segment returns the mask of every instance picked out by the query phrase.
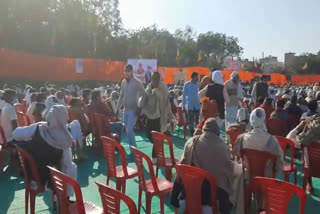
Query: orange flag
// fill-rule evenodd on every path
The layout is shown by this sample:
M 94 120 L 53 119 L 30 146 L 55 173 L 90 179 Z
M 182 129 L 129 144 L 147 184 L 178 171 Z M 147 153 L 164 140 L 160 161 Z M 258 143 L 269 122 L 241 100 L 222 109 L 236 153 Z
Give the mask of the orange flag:
M 244 63 L 242 63 L 241 66 L 242 69 L 246 68 L 245 67 Z
M 254 67 L 257 68 L 258 66 L 256 62 L 254 62 Z
M 96 37 L 94 37 L 93 44 L 93 50 L 95 54 L 97 51 L 97 44 Z
M 202 56 L 201 51 L 200 49 L 198 56 L 198 61 L 199 63 L 202 59 Z
M 264 64 L 261 64 L 260 70 L 261 68 L 261 71 L 264 67 Z
M 304 70 L 305 71 L 308 67 L 307 61 L 302 68 L 302 70 Z

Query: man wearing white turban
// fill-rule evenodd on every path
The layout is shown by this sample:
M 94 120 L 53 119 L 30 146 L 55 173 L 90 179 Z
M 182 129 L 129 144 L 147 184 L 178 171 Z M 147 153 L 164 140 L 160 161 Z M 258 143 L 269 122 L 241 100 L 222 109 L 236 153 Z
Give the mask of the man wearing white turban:
M 237 113 L 239 107 L 239 103 L 242 98 L 242 93 L 241 88 L 243 88 L 239 86 L 239 76 L 238 72 L 234 71 L 231 75 L 231 79 L 227 81 L 224 86 L 226 88 L 227 94 L 227 98 L 225 99 L 225 103 L 226 107 L 225 110 L 225 114 L 226 130 L 230 124 L 236 123 Z
M 266 127 L 265 123 L 266 115 L 264 109 L 260 108 L 257 108 L 251 112 L 250 117 L 250 123 L 253 129 L 249 132 L 239 136 L 235 144 L 237 156 L 240 157 L 241 149 L 250 149 L 267 152 L 276 155 L 277 159 L 276 160 L 276 170 L 278 173 L 282 172 L 284 162 L 283 155 L 283 151 L 280 146 L 276 138 L 268 133 Z M 269 177 L 272 176 L 272 164 L 268 163 L 265 170 L 265 176 Z
M 225 118 L 225 102 L 228 98 L 227 92 L 225 87 L 224 86 L 223 76 L 221 72 L 222 71 L 217 70 L 212 73 L 212 81 L 213 83 L 208 85 L 198 93 L 200 98 L 207 96 L 210 100 L 215 100 L 218 106 L 218 113 L 217 122 L 220 128 L 222 123 L 222 122 Z

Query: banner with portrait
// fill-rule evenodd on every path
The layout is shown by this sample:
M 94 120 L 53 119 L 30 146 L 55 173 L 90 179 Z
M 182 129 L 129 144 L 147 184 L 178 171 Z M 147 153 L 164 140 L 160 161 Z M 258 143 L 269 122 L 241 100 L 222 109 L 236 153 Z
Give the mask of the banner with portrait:
M 132 65 L 133 67 L 133 75 L 138 79 L 144 84 L 149 84 L 151 81 L 151 77 L 153 72 L 157 71 L 157 59 L 129 59 L 128 58 L 127 63 Z

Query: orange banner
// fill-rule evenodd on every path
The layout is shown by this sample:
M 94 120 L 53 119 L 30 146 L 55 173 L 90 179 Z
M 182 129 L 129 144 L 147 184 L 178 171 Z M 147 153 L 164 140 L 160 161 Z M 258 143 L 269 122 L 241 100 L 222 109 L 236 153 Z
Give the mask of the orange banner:
M 76 73 L 75 58 L 64 58 L 48 56 L 26 53 L 4 49 L 0 49 L 0 77 L 14 77 L 35 80 L 41 80 L 45 81 L 50 80 L 62 81 L 67 80 L 71 80 L 75 81 L 80 80 L 93 80 L 116 81 L 120 81 L 123 77 L 123 69 L 126 62 L 97 59 L 83 59 L 82 64 L 83 68 L 81 73 Z

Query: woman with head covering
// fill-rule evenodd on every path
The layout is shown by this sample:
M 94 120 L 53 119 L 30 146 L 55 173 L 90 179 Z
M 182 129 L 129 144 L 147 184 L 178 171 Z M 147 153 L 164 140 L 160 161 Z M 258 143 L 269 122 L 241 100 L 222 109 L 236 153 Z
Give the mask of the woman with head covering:
M 17 127 L 13 133 L 13 138 L 17 141 L 29 141 L 24 147 L 35 159 L 39 169 L 43 184 L 46 184 L 50 179 L 50 175 L 46 165 L 57 167 L 60 170 L 76 180 L 77 176 L 77 166 L 72 161 L 72 153 L 71 149 L 72 145 L 79 137 L 78 135 L 79 131 L 74 129 L 74 124 L 68 125 L 68 113 L 66 107 L 62 105 L 53 105 L 46 114 L 45 121 L 47 122 L 39 122 L 26 127 Z M 68 185 L 68 196 L 73 196 L 73 190 Z
M 223 76 L 221 72 L 222 71 L 217 70 L 212 73 L 212 79 L 213 83 L 208 85 L 198 93 L 200 98 L 204 97 L 208 97 L 210 101 L 214 99 L 217 104 L 218 108 L 218 113 L 217 122 L 220 127 L 221 127 L 222 121 L 225 117 L 225 100 L 227 100 L 227 92 L 225 87 L 224 86 Z
M 59 103 L 58 102 L 58 101 L 56 97 L 57 96 L 51 95 L 48 97 L 47 98 L 45 102 L 46 108 L 43 113 L 43 118 L 45 118 L 45 116 L 47 113 L 51 108 L 53 106 Z
M 239 136 L 235 144 L 237 156 L 240 157 L 241 149 L 250 149 L 267 152 L 274 154 L 277 157 L 276 162 L 276 172 L 282 172 L 284 163 L 283 156 L 283 152 L 276 138 L 268 133 L 266 127 L 265 123 L 266 117 L 265 111 L 261 108 L 257 108 L 251 112 L 250 117 L 250 123 L 252 127 L 252 130 Z M 265 176 L 272 177 L 272 166 L 269 162 L 265 170 Z

